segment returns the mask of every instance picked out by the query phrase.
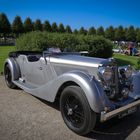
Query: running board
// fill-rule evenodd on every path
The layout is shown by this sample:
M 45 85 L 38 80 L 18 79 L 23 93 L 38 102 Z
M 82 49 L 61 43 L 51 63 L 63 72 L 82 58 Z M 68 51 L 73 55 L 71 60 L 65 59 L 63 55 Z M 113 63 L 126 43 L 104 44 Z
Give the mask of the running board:
M 29 83 L 23 81 L 19 79 L 20 80 L 13 81 L 13 83 L 22 89 L 29 90 L 30 89 L 34 89 L 38 87 L 36 86 L 35 86 Z
M 22 89 L 26 92 L 31 94 L 32 95 L 45 100 L 52 102 L 54 102 L 55 98 L 51 96 L 54 94 L 51 94 L 51 92 L 49 92 L 50 88 L 48 87 L 51 87 L 47 84 L 46 86 L 46 84 L 41 86 L 37 86 L 25 81 L 21 79 L 13 81 L 14 84 L 18 86 L 18 87 Z

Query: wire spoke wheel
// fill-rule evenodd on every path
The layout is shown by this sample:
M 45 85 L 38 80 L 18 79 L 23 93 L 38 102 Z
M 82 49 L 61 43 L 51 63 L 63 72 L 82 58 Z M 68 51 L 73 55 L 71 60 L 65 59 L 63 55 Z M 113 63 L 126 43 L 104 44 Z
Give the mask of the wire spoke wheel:
M 85 118 L 83 108 L 79 100 L 75 98 L 77 97 L 73 96 L 69 96 L 65 102 L 63 104 L 65 108 L 64 109 L 64 113 L 67 119 L 67 121 L 68 119 L 70 123 L 76 127 L 79 127 L 83 124 L 84 120 L 84 116 Z
M 69 128 L 76 133 L 80 135 L 88 134 L 95 125 L 96 121 L 96 113 L 92 111 L 86 98 L 84 94 L 85 94 L 81 88 L 77 86 L 68 86 L 70 87 L 66 87 L 62 93 L 60 100 L 60 108 L 62 116 L 64 120 L 64 121 L 68 127 Z

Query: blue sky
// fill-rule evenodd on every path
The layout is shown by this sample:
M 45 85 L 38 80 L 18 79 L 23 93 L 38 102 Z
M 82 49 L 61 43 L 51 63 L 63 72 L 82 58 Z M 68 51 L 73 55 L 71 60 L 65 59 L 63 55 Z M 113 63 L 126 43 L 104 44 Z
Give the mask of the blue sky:
M 73 29 L 75 28 L 79 29 L 82 25 L 86 28 L 93 26 L 97 28 L 97 27 L 102 26 L 106 28 L 107 27 L 111 25 L 115 27 L 122 25 L 125 27 L 132 25 L 136 27 L 140 27 L 140 0 L 0 0 L 0 12 L 4 12 L 8 17 L 11 22 L 12 22 L 15 16 L 17 15 L 21 16 L 22 20 L 24 21 L 26 17 L 30 17 L 33 21 L 38 18 L 42 20 L 43 23 L 46 19 L 50 21 L 50 23 L 55 22 L 59 23 L 61 22 L 65 25 L 69 24 Z

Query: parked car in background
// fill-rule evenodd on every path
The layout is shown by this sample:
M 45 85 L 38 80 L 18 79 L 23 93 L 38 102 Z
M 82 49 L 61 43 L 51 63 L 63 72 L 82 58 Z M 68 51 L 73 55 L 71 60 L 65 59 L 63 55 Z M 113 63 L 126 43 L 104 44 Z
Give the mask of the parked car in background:
M 114 51 L 112 52 L 117 53 L 124 53 L 124 50 L 120 48 L 116 48 L 112 50 Z
M 140 73 L 134 70 L 131 66 L 127 66 L 119 67 L 114 59 L 105 59 L 82 56 L 78 53 L 68 53 L 58 52 L 58 48 L 56 52 L 48 52 L 44 51 L 43 53 L 38 52 L 22 51 L 13 52 L 9 53 L 9 58 L 5 61 L 4 70 L 5 79 L 6 83 L 9 88 L 14 88 L 19 87 L 25 91 L 33 95 L 53 103 L 58 98 L 60 102 L 60 110 L 65 123 L 71 130 L 80 135 L 83 135 L 88 133 L 94 128 L 97 121 L 104 122 L 114 117 L 118 117 L 121 118 L 127 115 L 131 114 L 137 110 L 137 108 L 140 104 Z

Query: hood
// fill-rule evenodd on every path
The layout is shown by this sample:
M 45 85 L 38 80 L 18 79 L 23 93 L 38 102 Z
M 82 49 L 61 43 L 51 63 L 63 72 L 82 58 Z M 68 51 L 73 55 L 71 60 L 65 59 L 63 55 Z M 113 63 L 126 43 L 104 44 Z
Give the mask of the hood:
M 96 58 L 83 56 L 79 55 L 69 54 L 57 54 L 59 55 L 50 56 L 50 62 L 52 63 L 66 65 L 73 65 L 77 66 L 92 67 L 96 67 L 96 68 L 100 65 L 101 65 L 105 64 L 109 62 L 108 59 Z

